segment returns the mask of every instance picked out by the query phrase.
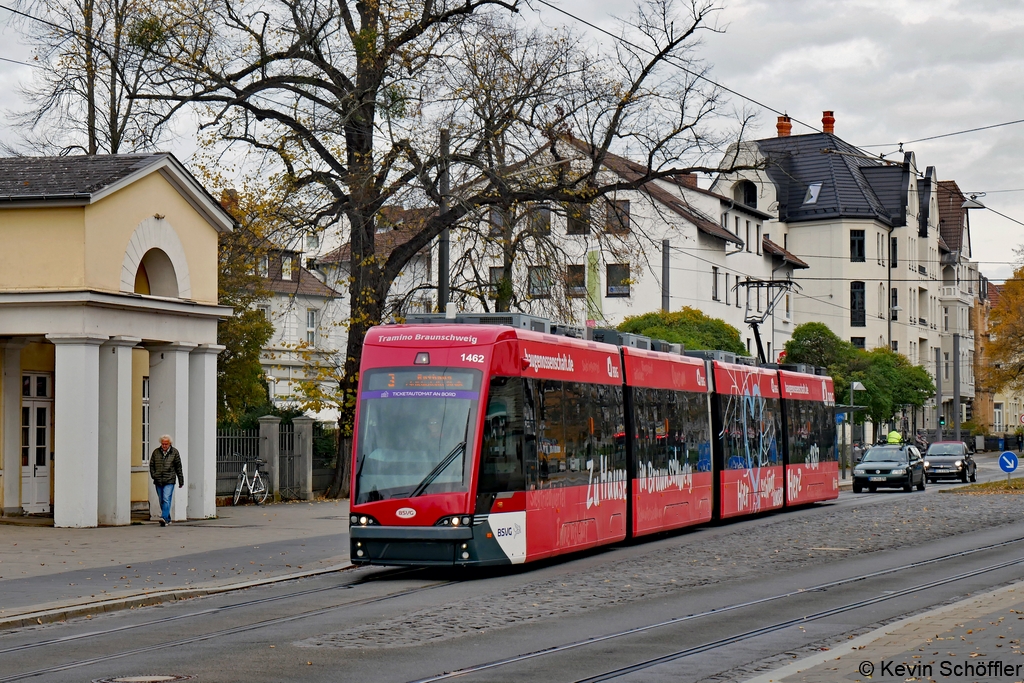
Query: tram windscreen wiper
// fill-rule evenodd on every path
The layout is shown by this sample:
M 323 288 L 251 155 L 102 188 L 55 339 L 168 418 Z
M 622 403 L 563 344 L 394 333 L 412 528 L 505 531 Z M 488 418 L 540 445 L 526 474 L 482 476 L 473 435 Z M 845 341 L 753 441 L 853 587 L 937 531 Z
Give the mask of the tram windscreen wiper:
M 464 440 L 455 446 L 453 450 L 426 475 L 409 496 L 411 498 L 421 496 L 429 486 L 465 449 L 467 442 Z

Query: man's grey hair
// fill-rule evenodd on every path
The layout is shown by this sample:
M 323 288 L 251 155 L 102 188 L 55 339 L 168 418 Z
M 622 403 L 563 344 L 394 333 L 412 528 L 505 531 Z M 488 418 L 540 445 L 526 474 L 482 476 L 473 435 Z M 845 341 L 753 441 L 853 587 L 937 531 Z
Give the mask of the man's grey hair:
M 166 439 L 169 443 L 173 443 L 173 441 L 170 435 L 164 435 L 160 436 L 159 441 L 161 442 Z

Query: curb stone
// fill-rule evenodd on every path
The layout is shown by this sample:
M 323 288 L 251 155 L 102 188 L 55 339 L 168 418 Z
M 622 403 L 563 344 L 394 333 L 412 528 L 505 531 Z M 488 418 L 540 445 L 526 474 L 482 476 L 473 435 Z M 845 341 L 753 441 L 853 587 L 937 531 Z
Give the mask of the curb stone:
M 175 589 L 146 593 L 142 593 L 121 597 L 17 614 L 0 618 L 0 630 L 9 630 L 44 624 L 59 622 L 78 617 L 155 605 L 198 597 L 209 596 L 298 579 L 313 577 L 346 570 L 354 567 L 353 563 L 344 563 L 316 570 L 293 573 L 274 577 L 218 586 Z

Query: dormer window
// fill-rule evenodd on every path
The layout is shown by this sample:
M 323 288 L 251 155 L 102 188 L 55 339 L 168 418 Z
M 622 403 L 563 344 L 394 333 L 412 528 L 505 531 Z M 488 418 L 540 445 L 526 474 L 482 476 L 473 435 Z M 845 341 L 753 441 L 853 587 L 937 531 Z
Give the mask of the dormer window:
M 822 186 L 822 182 L 814 183 L 809 185 L 803 202 L 804 205 L 812 205 L 817 203 Z
M 292 280 L 293 268 L 293 258 L 290 256 L 282 256 L 281 263 L 281 276 L 282 280 Z

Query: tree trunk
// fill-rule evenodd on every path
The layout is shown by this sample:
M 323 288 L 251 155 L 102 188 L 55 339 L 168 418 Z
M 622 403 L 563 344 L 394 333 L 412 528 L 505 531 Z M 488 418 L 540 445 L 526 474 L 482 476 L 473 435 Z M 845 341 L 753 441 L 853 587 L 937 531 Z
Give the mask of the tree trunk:
M 98 151 L 98 146 L 96 126 L 97 122 L 96 89 L 96 67 L 93 43 L 94 39 L 93 32 L 93 21 L 95 8 L 94 0 L 86 0 L 83 6 L 84 28 L 83 26 L 85 68 L 86 74 L 86 102 L 87 108 L 86 117 L 88 154 L 95 155 Z

